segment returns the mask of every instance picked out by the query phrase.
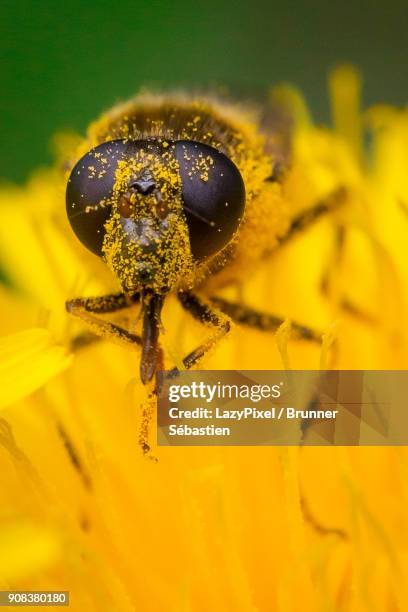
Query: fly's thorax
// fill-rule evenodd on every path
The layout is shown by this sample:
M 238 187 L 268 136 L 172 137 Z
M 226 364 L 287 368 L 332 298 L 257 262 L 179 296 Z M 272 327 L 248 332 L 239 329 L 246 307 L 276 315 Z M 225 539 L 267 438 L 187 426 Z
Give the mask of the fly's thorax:
M 178 164 L 171 147 L 165 147 L 166 143 L 159 148 L 150 147 L 150 150 L 140 150 L 129 160 L 119 161 L 115 176 L 115 181 L 111 203 L 111 215 L 105 224 L 105 235 L 102 250 L 104 259 L 118 278 L 124 290 L 131 293 L 142 286 L 158 292 L 165 292 L 175 288 L 181 279 L 193 274 L 194 265 L 191 254 L 188 228 L 182 206 L 182 188 Z

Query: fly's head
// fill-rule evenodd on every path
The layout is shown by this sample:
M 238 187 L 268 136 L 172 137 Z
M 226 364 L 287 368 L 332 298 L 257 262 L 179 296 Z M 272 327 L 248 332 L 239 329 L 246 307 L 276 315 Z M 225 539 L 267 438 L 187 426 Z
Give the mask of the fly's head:
M 181 284 L 192 282 L 196 265 L 219 252 L 229 243 L 236 232 L 244 212 L 245 192 L 243 181 L 238 169 L 229 158 L 214 148 L 199 142 L 181 140 L 170 142 L 158 139 L 146 140 L 126 140 L 122 139 L 102 143 L 84 155 L 73 168 L 67 185 L 67 214 L 74 232 L 85 246 L 105 261 L 118 278 L 125 293 L 143 291 L 154 294 L 164 294 Z

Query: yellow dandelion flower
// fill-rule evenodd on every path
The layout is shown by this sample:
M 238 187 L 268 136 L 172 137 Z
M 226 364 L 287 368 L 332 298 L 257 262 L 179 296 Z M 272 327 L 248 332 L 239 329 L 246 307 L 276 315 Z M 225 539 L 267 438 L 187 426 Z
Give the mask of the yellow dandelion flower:
M 250 611 L 390 611 L 408 609 L 407 578 L 407 494 L 408 455 L 405 448 L 154 447 L 155 462 L 141 452 L 138 439 L 146 403 L 146 390 L 137 377 L 138 354 L 109 342 L 92 343 L 79 350 L 73 339 L 85 329 L 67 316 L 63 303 L 75 294 L 100 295 L 116 288 L 107 268 L 73 239 L 63 209 L 64 186 L 59 169 L 39 172 L 23 187 L 3 187 L 0 192 L 0 262 L 10 284 L 1 288 L 0 393 L 0 589 L 70 590 L 71 610 L 92 612 L 245 610 Z M 405 369 L 408 356 L 405 334 L 408 281 L 405 240 L 408 224 L 408 112 L 383 106 L 362 112 L 359 107 L 359 79 L 353 70 L 344 66 L 333 74 L 330 83 L 335 129 L 313 126 L 301 96 L 290 87 L 281 87 L 270 95 L 290 106 L 296 119 L 293 140 L 293 164 L 285 186 L 285 197 L 295 213 L 345 187 L 348 205 L 312 227 L 265 262 L 237 288 L 226 288 L 224 296 L 237 290 L 249 305 L 279 315 L 286 321 L 276 336 L 238 326 L 204 359 L 205 369 L 272 369 L 291 368 Z M 167 359 L 176 364 L 207 333 L 169 298 L 163 316 Z M 325 332 L 322 346 L 290 338 L 290 321 L 301 321 Z M 333 247 L 340 228 L 346 228 L 341 259 Z M 370 155 L 363 154 L 362 129 L 371 134 Z M 194 111 L 193 124 L 200 124 L 200 110 Z

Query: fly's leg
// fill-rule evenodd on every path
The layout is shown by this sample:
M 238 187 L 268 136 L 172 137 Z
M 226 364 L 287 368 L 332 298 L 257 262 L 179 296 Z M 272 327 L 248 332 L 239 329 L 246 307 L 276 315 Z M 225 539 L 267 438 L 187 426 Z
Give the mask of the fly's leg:
M 122 327 L 113 323 L 101 319 L 96 315 L 116 312 L 129 307 L 140 300 L 140 295 L 136 294 L 130 297 L 122 293 L 118 293 L 99 297 L 81 298 L 72 299 L 66 302 L 66 309 L 68 313 L 79 318 L 87 324 L 91 332 L 74 338 L 71 344 L 72 348 L 77 348 L 95 341 L 95 335 L 103 338 L 108 337 L 120 344 L 130 346 L 141 346 L 141 337 L 131 333 Z
M 163 296 L 159 295 L 144 296 L 143 317 L 142 346 L 142 352 L 140 366 L 140 377 L 143 383 L 146 384 L 151 381 L 157 368 L 160 350 L 159 344 L 159 340 L 161 321 L 161 312 L 164 300 Z
M 187 370 L 198 364 L 208 351 L 212 349 L 218 341 L 230 331 L 230 322 L 227 317 L 214 311 L 211 306 L 203 301 L 196 295 L 190 292 L 179 292 L 178 297 L 181 304 L 193 317 L 201 322 L 214 326 L 218 330 L 208 340 L 200 345 L 182 359 L 183 366 Z M 149 420 L 151 416 L 151 412 L 149 406 L 144 414 L 143 425 L 140 441 L 144 454 L 148 453 L 150 449 L 148 442 Z M 166 374 L 166 379 L 176 377 L 181 373 L 179 368 L 175 367 Z M 148 397 L 151 399 L 156 398 L 161 383 L 160 378 L 156 378 L 156 385 L 152 394 Z M 162 353 L 160 353 L 158 367 L 164 368 Z
M 214 311 L 211 306 L 203 301 L 196 295 L 190 292 L 180 292 L 178 296 L 181 304 L 194 318 L 202 322 L 214 326 L 218 330 L 207 341 L 200 345 L 186 356 L 183 360 L 183 365 L 187 370 L 198 364 L 200 360 L 204 357 L 206 353 L 214 347 L 216 343 L 230 331 L 230 322 L 228 318 Z M 170 373 L 174 375 L 180 371 L 175 367 Z
M 346 235 L 346 230 L 344 226 L 338 225 L 335 229 L 335 235 L 332 255 L 323 274 L 320 287 L 323 294 L 326 298 L 330 298 L 333 294 L 334 287 L 332 285 L 332 281 L 333 271 L 340 268 L 342 261 L 344 252 Z M 347 298 L 338 296 L 338 300 L 335 300 L 343 310 L 351 314 L 358 316 L 358 311 L 350 302 Z
M 331 297 L 333 288 L 331 282 L 333 271 L 338 270 L 341 265 L 345 248 L 346 234 L 346 228 L 342 225 L 338 225 L 336 228 L 335 239 L 332 257 L 323 275 L 321 282 L 321 290 L 326 299 Z M 360 309 L 346 297 L 340 295 L 337 302 L 342 310 L 350 315 L 355 317 L 366 323 L 371 324 L 376 323 L 375 318 L 371 314 Z
M 290 241 L 299 234 L 329 213 L 333 211 L 346 202 L 347 192 L 344 187 L 340 187 L 324 199 L 316 204 L 311 208 L 303 211 L 294 218 L 285 234 L 279 238 L 278 247 L 277 245 L 276 249 Z
M 349 537 L 347 532 L 343 528 L 337 527 L 333 527 L 327 526 L 321 523 L 313 514 L 305 497 L 301 491 L 300 496 L 300 503 L 303 516 L 305 520 L 316 533 L 321 536 L 335 536 L 342 540 L 347 540 Z
M 116 312 L 128 308 L 134 304 L 138 303 L 140 300 L 140 294 L 136 293 L 131 296 L 122 293 L 110 294 L 103 296 L 74 299 L 67 301 L 66 306 L 69 313 L 69 305 L 80 301 L 84 310 L 94 314 L 103 314 Z
M 279 333 L 286 327 L 284 319 L 268 313 L 261 312 L 244 305 L 230 302 L 222 298 L 214 297 L 210 297 L 211 303 L 227 315 L 235 322 L 264 332 Z M 338 346 L 336 340 L 328 332 L 323 333 L 301 324 L 295 321 L 290 321 L 290 325 L 288 326 L 289 334 L 282 338 L 276 337 L 278 348 L 282 358 L 285 367 L 289 367 L 286 349 L 286 343 L 289 338 L 311 342 L 319 344 L 321 348 L 321 367 L 325 368 L 326 361 L 330 351 L 330 362 L 335 363 L 338 353 Z
M 344 187 L 340 187 L 326 198 L 311 208 L 302 212 L 294 218 L 287 232 L 279 240 L 277 248 L 284 245 L 316 222 L 327 214 L 334 211 L 345 202 L 347 195 L 347 191 Z M 346 231 L 344 225 L 338 225 L 336 231 L 333 260 L 329 264 L 322 278 L 321 287 L 323 294 L 327 297 L 330 291 L 330 282 L 331 270 L 340 265 L 344 250 Z M 346 312 L 368 323 L 374 323 L 375 321 L 371 315 L 362 311 L 346 298 L 340 298 L 339 303 L 341 308 Z
M 284 323 L 284 320 L 274 315 L 258 311 L 247 306 L 228 301 L 222 298 L 214 297 L 210 297 L 211 303 L 213 304 L 237 323 L 266 332 L 276 332 L 280 326 Z M 322 334 L 308 327 L 295 322 L 291 321 L 291 331 L 294 338 L 320 343 L 322 339 Z
M 125 309 L 140 301 L 140 294 L 136 294 L 132 296 L 128 296 L 122 293 L 92 298 L 79 298 L 70 300 L 66 302 L 66 310 L 71 314 L 79 318 L 87 324 L 91 329 L 91 334 L 88 333 L 91 342 L 95 340 L 95 335 L 102 338 L 106 337 L 120 344 L 133 347 L 140 347 L 146 351 L 146 346 L 150 347 L 151 343 L 143 343 L 142 338 L 115 324 L 101 319 L 95 315 L 113 313 Z M 152 419 L 153 409 L 153 404 L 152 402 L 154 394 L 150 393 L 147 399 L 142 406 L 142 419 L 139 434 L 139 444 L 144 454 L 149 456 L 150 448 L 148 441 L 150 424 Z M 81 336 L 74 338 L 72 344 L 83 345 L 84 341 L 81 334 Z M 143 355 L 141 364 L 144 364 Z M 147 312 L 151 313 L 148 307 Z
M 340 266 L 344 250 L 345 238 L 345 227 L 339 224 L 335 229 L 335 235 L 333 253 L 329 262 L 323 274 L 321 281 L 321 290 L 323 294 L 327 297 L 331 294 L 331 277 L 333 269 L 336 269 Z

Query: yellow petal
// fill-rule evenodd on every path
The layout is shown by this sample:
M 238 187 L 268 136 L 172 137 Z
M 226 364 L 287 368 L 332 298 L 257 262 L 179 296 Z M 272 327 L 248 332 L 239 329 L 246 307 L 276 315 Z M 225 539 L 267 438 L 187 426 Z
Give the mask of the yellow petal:
M 362 157 L 362 129 L 360 113 L 361 85 L 361 77 L 353 66 L 347 65 L 340 65 L 330 74 L 329 85 L 331 95 L 333 120 L 336 129 L 339 135 L 346 139 L 359 161 Z
M 56 561 L 59 555 L 59 543 L 56 534 L 51 530 L 23 521 L 25 522 L 13 522 L 1 526 L 0 531 L 0 575 L 3 581 L 16 581 L 48 568 L 50 565 Z
M 0 339 L 0 409 L 21 399 L 43 386 L 46 382 L 61 372 L 69 365 L 71 358 L 66 352 L 65 348 L 55 344 L 50 333 L 46 329 L 35 328 L 4 337 Z
M 0 211 L 2 222 L 0 226 L 0 259 L 2 268 L 15 287 L 27 294 L 46 309 L 56 314 L 59 310 L 70 291 L 79 284 L 84 284 L 90 276 L 88 261 L 97 260 L 74 238 L 64 211 L 64 197 L 60 190 L 62 184 L 54 172 L 40 172 L 35 174 L 26 187 L 10 187 L 0 191 Z M 98 281 L 93 281 L 89 287 L 90 293 L 100 290 Z

